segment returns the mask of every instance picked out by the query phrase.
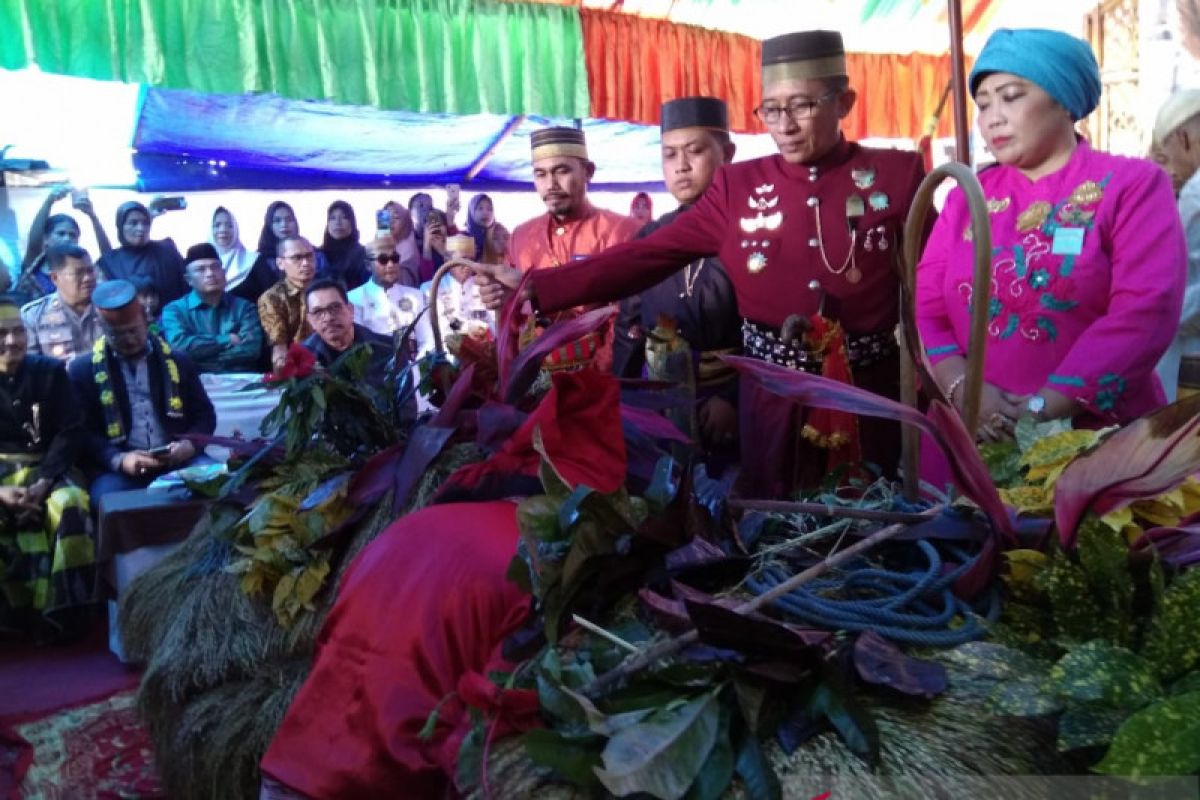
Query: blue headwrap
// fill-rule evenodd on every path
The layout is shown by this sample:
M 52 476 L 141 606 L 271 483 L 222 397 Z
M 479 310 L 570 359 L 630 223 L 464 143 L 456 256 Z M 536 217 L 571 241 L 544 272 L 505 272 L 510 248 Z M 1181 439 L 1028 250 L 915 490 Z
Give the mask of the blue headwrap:
M 1010 73 L 1030 81 L 1039 86 L 1070 113 L 1073 120 L 1083 119 L 1097 107 L 1101 93 L 1101 82 L 1098 64 L 1090 46 L 1083 40 L 1059 31 L 1029 28 L 1025 29 L 998 29 L 990 36 L 979 55 L 969 77 L 969 85 L 973 95 L 986 74 L 998 72 Z

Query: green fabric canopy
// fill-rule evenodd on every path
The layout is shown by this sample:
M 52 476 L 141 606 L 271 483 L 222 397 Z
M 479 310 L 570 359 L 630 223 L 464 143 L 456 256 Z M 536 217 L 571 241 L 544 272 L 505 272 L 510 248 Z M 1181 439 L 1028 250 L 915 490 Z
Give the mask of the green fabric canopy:
M 15 70 L 35 65 L 45 72 L 226 94 L 271 93 L 286 97 L 430 113 L 475 114 L 532 114 L 567 118 L 588 116 L 589 102 L 581 25 L 576 9 L 554 5 L 501 3 L 493 0 L 0 0 L 0 67 Z

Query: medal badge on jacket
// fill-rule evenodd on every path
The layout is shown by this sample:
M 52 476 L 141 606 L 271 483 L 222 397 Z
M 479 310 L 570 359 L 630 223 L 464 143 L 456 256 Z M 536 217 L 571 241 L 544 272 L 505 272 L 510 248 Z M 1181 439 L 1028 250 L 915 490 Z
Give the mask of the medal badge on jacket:
M 750 237 L 741 240 L 741 247 L 752 251 L 747 255 L 746 266 L 751 275 L 762 272 L 768 266 L 768 258 L 763 251 L 769 246 L 770 241 L 766 234 L 776 232 L 782 226 L 783 212 L 777 209 L 780 197 L 774 196 L 775 188 L 773 184 L 764 184 L 755 188 L 747 201 L 752 216 L 740 218 L 739 222 L 742 233 Z

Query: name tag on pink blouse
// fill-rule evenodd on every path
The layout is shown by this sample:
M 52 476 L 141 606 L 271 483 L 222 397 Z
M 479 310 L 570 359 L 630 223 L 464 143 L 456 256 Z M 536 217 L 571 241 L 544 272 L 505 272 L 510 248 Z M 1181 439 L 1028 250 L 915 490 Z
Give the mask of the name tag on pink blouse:
M 1082 253 L 1085 229 L 1074 227 L 1061 227 L 1056 229 L 1053 237 L 1051 253 L 1057 255 L 1078 255 Z

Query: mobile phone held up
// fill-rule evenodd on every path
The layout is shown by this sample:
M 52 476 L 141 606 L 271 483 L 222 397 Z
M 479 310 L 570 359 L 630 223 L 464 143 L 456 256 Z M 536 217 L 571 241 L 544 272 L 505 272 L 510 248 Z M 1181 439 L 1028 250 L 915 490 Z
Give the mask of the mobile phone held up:
M 185 210 L 187 207 L 187 199 L 182 196 L 170 196 L 158 198 L 152 203 L 155 207 L 163 212 Z
M 171 453 L 171 444 L 165 445 L 149 449 L 146 453 L 155 458 L 161 458 L 167 456 Z
M 377 231 L 386 231 L 390 230 L 391 222 L 391 211 L 388 209 L 382 209 L 376 212 Z

